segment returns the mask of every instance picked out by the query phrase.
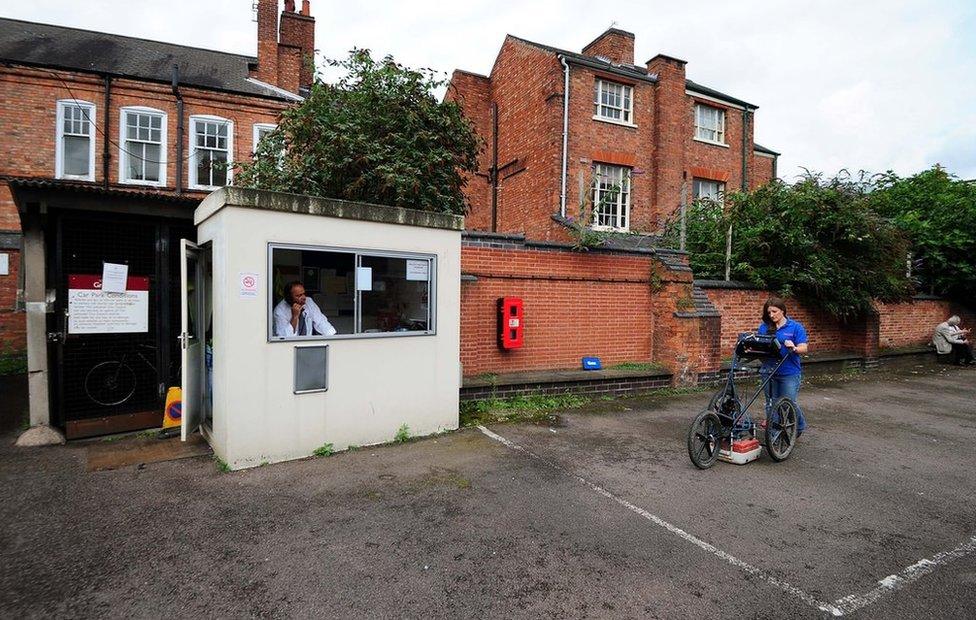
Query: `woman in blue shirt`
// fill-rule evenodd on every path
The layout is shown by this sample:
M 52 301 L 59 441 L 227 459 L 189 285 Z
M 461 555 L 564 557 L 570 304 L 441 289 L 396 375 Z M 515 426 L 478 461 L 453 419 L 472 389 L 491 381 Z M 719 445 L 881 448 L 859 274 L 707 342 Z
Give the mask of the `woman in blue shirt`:
M 767 413 L 772 405 L 781 397 L 787 396 L 796 403 L 802 375 L 800 355 L 808 353 L 808 342 L 806 330 L 800 323 L 786 316 L 787 310 L 785 302 L 777 297 L 772 297 L 765 302 L 762 313 L 762 322 L 758 329 L 759 334 L 775 334 L 782 346 L 780 355 L 786 358 L 767 384 L 765 390 Z M 771 373 L 777 364 L 776 360 L 766 360 L 760 370 L 763 379 Z M 805 430 L 805 418 L 797 402 L 797 436 Z

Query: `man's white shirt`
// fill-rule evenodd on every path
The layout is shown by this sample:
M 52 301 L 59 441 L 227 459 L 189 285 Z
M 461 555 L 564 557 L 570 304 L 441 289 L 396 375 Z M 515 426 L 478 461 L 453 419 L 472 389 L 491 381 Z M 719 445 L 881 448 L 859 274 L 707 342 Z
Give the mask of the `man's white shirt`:
M 308 325 L 318 334 L 328 336 L 334 335 L 338 332 L 311 298 L 307 296 L 303 311 Z M 299 335 L 291 325 L 292 315 L 291 305 L 283 298 L 275 307 L 273 312 L 274 326 L 274 336 L 279 337 L 293 337 Z M 300 315 L 298 325 L 301 329 L 302 319 Z

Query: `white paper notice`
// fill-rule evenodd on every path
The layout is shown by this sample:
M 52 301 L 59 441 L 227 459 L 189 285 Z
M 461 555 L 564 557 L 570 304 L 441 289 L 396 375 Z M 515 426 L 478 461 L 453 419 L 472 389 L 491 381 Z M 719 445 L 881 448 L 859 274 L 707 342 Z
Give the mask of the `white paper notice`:
M 9 255 L 3 252 L 0 256 L 0 275 L 9 275 Z
M 100 289 L 104 292 L 123 293 L 126 291 L 126 286 L 128 274 L 128 265 L 122 264 L 103 263 L 102 285 Z
M 372 268 L 368 267 L 356 267 L 356 288 L 360 291 L 372 291 Z
M 412 260 L 408 259 L 406 262 L 406 280 L 411 281 L 429 281 L 429 261 L 425 260 Z
M 258 289 L 259 277 L 257 273 L 245 272 L 240 272 L 239 275 L 240 290 L 239 294 L 240 298 L 256 298 L 258 295 Z

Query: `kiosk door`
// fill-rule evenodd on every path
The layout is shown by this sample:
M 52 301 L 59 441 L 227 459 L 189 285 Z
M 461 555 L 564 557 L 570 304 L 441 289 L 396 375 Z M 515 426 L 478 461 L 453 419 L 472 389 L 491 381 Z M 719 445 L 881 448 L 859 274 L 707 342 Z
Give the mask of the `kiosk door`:
M 182 369 L 181 387 L 182 391 L 182 440 L 186 441 L 189 435 L 198 429 L 203 420 L 202 393 L 202 381 L 204 365 L 205 339 L 204 333 L 205 327 L 202 320 L 203 308 L 203 289 L 200 265 L 200 252 L 197 245 L 185 239 L 181 239 L 181 250 L 183 258 L 181 265 L 181 332 L 179 337 L 181 353 Z

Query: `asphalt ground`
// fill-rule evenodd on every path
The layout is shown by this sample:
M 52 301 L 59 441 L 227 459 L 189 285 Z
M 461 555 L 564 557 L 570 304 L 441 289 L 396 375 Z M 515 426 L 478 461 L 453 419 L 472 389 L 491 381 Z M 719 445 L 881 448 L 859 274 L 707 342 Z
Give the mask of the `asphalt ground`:
M 0 448 L 0 617 L 640 617 L 644 618 L 741 617 L 972 618 L 976 602 L 976 369 L 942 369 L 805 385 L 799 397 L 810 425 L 790 459 L 778 464 L 765 457 L 744 466 L 719 463 L 706 472 L 693 468 L 684 449 L 688 423 L 709 399 L 707 393 L 599 403 L 560 415 L 561 425 L 500 424 L 412 442 L 224 474 L 209 459 L 199 458 L 87 473 L 85 445 L 16 450 L 7 434 Z

